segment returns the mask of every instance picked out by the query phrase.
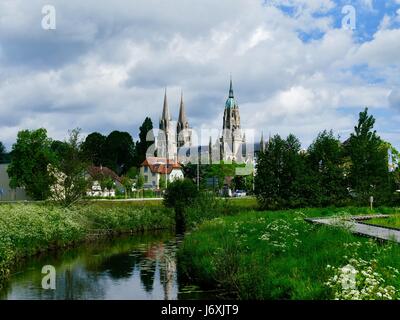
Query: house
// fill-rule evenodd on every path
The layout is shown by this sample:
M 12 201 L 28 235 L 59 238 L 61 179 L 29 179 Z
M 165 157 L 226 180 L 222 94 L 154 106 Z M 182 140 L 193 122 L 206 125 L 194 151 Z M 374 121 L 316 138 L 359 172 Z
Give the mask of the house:
M 179 179 L 184 179 L 184 175 L 183 170 L 180 164 L 171 160 L 166 161 L 166 158 L 154 157 L 148 157 L 142 164 L 140 168 L 140 173 L 144 178 L 144 188 L 149 189 L 160 189 L 160 180 L 162 176 L 168 176 L 168 182 L 172 182 Z
M 10 184 L 10 179 L 7 172 L 8 164 L 0 164 L 0 201 L 20 201 L 29 200 L 29 198 L 26 194 L 25 189 L 22 188 L 12 189 L 9 184 Z
M 117 189 L 123 192 L 124 188 L 122 184 L 122 178 L 119 176 L 112 170 L 106 167 L 100 166 L 101 167 L 94 166 L 88 167 L 88 178 L 92 181 L 91 186 L 87 191 L 87 196 L 96 197 L 115 197 Z M 109 184 L 107 185 L 102 187 L 102 184 Z

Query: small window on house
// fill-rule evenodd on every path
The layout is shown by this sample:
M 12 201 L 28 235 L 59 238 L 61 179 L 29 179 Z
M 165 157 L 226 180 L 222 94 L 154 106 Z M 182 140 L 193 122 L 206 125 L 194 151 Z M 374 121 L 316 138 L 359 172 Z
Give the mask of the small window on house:
M 144 167 L 144 172 L 147 173 L 148 171 L 148 167 Z
M 148 181 L 148 176 L 146 176 L 148 175 L 144 176 L 144 180 L 146 184 Z

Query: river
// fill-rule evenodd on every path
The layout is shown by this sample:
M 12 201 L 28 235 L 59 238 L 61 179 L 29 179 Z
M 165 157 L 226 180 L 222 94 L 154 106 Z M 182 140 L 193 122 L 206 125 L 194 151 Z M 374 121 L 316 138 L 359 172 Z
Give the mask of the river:
M 195 286 L 184 284 L 179 281 L 176 254 L 177 248 L 184 237 L 167 232 L 143 234 L 101 240 L 81 245 L 77 247 L 43 254 L 26 260 L 15 267 L 9 280 L 0 292 L 0 299 L 13 300 L 48 300 L 52 299 L 63 300 L 80 300 L 84 299 L 93 300 L 156 300 L 197 299 L 204 298 L 211 299 L 216 296 L 211 292 L 203 292 Z M 47 290 L 42 288 L 42 280 L 45 275 L 41 273 L 43 266 L 54 266 L 56 273 L 56 288 Z

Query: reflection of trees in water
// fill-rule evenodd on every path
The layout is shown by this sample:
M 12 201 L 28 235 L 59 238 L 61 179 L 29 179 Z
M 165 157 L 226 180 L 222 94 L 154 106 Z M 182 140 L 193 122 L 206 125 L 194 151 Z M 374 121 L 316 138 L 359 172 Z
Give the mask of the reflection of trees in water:
M 105 293 L 105 289 L 101 281 L 94 281 L 83 268 L 74 268 L 73 270 L 67 269 L 58 277 L 57 282 L 56 299 L 76 300 L 77 299 L 104 299 Z
M 106 272 L 115 280 L 129 278 L 132 276 L 135 266 L 139 261 L 138 257 L 134 255 L 122 254 L 118 254 L 105 258 L 101 264 L 95 271 Z
M 103 243 L 87 245 L 59 254 L 46 255 L 42 258 L 35 258 L 21 268 L 22 273 L 14 277 L 8 288 L 0 291 L 0 298 L 12 297 L 30 299 L 104 299 L 108 288 L 106 278 L 115 280 L 139 277 L 143 288 L 148 293 L 154 292 L 155 280 L 159 274 L 160 283 L 163 288 L 165 299 L 176 298 L 171 296 L 176 279 L 175 275 L 176 271 L 176 244 L 167 233 L 160 236 L 146 237 L 136 236 L 113 240 Z M 42 266 L 47 264 L 54 265 L 57 271 L 56 290 L 42 290 L 41 285 L 42 276 L 41 271 Z
M 151 259 L 143 259 L 140 263 L 140 279 L 143 286 L 146 291 L 146 292 L 150 293 L 153 291 L 154 281 L 156 269 L 156 261 Z

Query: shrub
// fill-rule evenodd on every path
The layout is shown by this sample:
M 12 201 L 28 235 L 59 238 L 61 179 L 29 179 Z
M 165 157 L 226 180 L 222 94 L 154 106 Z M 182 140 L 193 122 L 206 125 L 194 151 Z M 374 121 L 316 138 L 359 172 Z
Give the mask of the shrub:
M 195 202 L 199 195 L 199 190 L 198 192 L 196 185 L 190 180 L 186 179 L 184 180 L 177 180 L 169 184 L 164 196 L 164 205 L 175 210 L 176 223 L 183 226 L 185 225 L 185 216 L 186 208 Z

